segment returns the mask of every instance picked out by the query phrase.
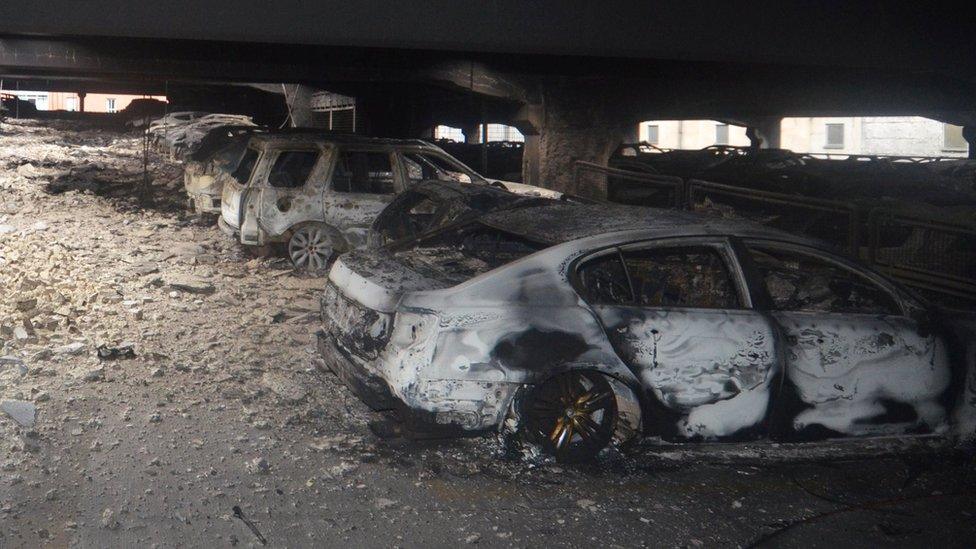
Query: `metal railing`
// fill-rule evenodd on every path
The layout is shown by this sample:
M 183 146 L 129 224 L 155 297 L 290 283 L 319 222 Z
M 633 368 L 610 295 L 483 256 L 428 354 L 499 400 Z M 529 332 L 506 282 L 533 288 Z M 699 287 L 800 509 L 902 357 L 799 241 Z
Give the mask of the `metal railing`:
M 736 215 L 783 230 L 821 239 L 844 249 L 852 256 L 859 255 L 862 241 L 859 209 L 854 203 L 828 200 L 751 189 L 730 185 L 690 179 L 687 183 L 687 202 L 690 209 L 701 210 L 718 205 L 732 208 Z
M 931 292 L 976 300 L 976 226 L 948 222 L 929 217 L 901 212 L 885 208 L 878 208 L 871 211 L 868 219 L 869 241 L 864 259 L 908 285 Z
M 587 182 L 597 187 L 599 198 L 610 201 L 635 205 L 668 208 L 685 208 L 686 192 L 685 181 L 679 177 L 636 172 L 631 170 L 608 167 L 589 162 L 577 161 L 574 177 L 575 191 L 582 195 L 581 191 Z
M 907 285 L 942 296 L 960 297 L 976 302 L 976 224 L 957 223 L 917 214 L 909 214 L 888 208 L 874 208 L 868 212 L 860 204 L 765 191 L 705 181 L 638 172 L 577 161 L 575 179 L 578 190 L 587 175 L 592 179 L 594 174 L 601 176 L 600 190 L 607 201 L 636 205 L 701 211 L 728 209 L 730 214 L 789 232 L 798 233 L 826 241 L 846 250 L 850 256 L 859 258 L 883 270 Z

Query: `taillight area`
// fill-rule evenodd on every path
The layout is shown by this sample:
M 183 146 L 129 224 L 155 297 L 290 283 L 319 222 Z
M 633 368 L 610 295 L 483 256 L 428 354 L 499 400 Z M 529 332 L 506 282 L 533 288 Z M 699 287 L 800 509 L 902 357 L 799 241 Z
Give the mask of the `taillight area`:
M 348 351 L 366 359 L 374 360 L 390 340 L 392 315 L 370 309 L 343 295 L 334 285 L 329 283 L 321 299 L 320 312 L 324 330 L 333 336 L 339 344 Z
M 409 347 L 418 341 L 426 340 L 428 336 L 436 327 L 439 320 L 438 316 L 434 314 L 405 311 L 396 314 L 394 325 L 390 342 L 398 348 L 404 348 Z

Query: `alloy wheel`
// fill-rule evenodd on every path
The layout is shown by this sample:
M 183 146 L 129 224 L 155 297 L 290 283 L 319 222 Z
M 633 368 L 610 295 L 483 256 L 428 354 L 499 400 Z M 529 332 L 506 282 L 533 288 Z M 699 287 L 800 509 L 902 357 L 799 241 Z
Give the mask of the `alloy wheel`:
M 616 397 L 612 388 L 604 376 L 594 372 L 568 372 L 554 377 L 537 388 L 530 397 L 527 408 L 527 422 L 530 433 L 546 450 L 562 461 L 582 461 L 593 457 L 609 444 L 613 437 L 617 413 Z
M 321 270 L 326 267 L 334 252 L 331 241 L 326 233 L 321 227 L 307 226 L 299 229 L 294 232 L 288 244 L 289 257 L 296 268 L 307 270 Z

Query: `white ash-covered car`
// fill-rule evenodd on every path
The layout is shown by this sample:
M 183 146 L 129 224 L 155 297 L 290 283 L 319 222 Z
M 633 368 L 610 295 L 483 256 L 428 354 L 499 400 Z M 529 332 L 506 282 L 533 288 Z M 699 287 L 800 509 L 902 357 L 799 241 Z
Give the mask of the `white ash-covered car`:
M 287 133 L 253 136 L 234 174 L 223 186 L 219 225 L 225 233 L 236 236 L 242 244 L 260 246 L 272 243 L 287 243 L 288 255 L 297 268 L 324 269 L 336 252 L 344 252 L 365 245 L 370 226 L 381 211 L 401 192 L 424 180 L 439 180 L 475 184 L 490 184 L 475 172 L 437 147 L 423 141 L 371 138 L 352 135 Z M 559 193 L 527 185 L 494 182 L 516 192 L 544 196 L 559 196 Z
M 184 160 L 196 150 L 206 138 L 216 132 L 223 133 L 260 127 L 248 115 L 210 114 L 194 120 L 189 123 L 173 129 L 165 134 L 164 139 L 167 143 L 171 155 L 178 160 Z
M 188 197 L 188 208 L 199 213 L 220 213 L 221 196 L 224 182 L 233 176 L 239 165 L 251 136 L 265 130 L 257 127 L 222 128 L 213 132 L 205 138 L 205 143 L 184 161 L 184 187 Z
M 148 127 L 148 132 L 153 141 L 153 145 L 158 145 L 160 141 L 168 130 L 187 124 L 209 113 L 201 111 L 176 111 L 167 114 L 151 122 Z
M 931 434 L 970 439 L 976 426 L 976 314 L 937 310 L 888 279 L 827 249 L 823 244 L 750 223 L 649 208 L 557 203 L 492 212 L 375 250 L 358 250 L 336 259 L 322 301 L 319 349 L 328 366 L 373 409 L 395 409 L 413 429 L 445 430 L 457 434 L 501 430 L 514 433 L 565 460 L 585 459 L 609 445 L 648 435 L 675 441 L 766 439 L 797 441 L 819 438 Z

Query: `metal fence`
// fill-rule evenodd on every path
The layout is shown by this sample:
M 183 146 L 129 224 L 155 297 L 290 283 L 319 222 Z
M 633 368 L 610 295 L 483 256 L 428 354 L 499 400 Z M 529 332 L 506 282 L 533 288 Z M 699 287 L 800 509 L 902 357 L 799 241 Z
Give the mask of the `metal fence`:
M 619 203 L 662 208 L 684 208 L 687 194 L 685 181 L 681 177 L 666 176 L 649 173 L 642 173 L 626 169 L 612 168 L 588 162 L 577 161 L 574 180 L 576 192 L 582 195 L 592 194 L 580 191 L 597 189 L 597 198 Z
M 783 230 L 824 240 L 885 271 L 906 284 L 943 298 L 962 298 L 976 302 L 976 226 L 950 222 L 920 215 L 911 215 L 886 208 L 875 208 L 869 211 L 854 202 L 835 201 L 757 190 L 718 183 L 611 168 L 585 162 L 577 162 L 575 180 L 578 190 L 583 184 L 597 185 L 599 197 L 612 202 L 654 207 L 715 212 L 747 219 Z
M 871 210 L 868 220 L 869 242 L 864 259 L 907 284 L 929 292 L 958 297 L 976 301 L 976 227 L 942 221 L 937 219 L 898 212 L 883 208 Z
M 697 180 L 688 180 L 687 185 L 687 203 L 690 209 L 699 211 L 713 209 L 729 209 L 737 216 L 783 230 L 821 239 L 847 251 L 852 256 L 859 255 L 862 241 L 859 210 L 855 204 L 758 190 Z

